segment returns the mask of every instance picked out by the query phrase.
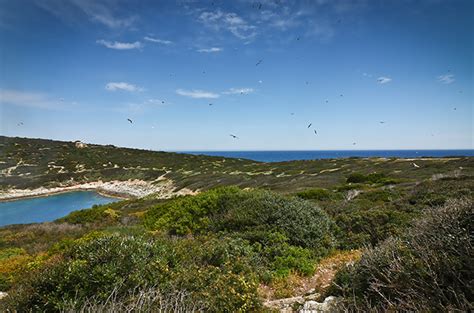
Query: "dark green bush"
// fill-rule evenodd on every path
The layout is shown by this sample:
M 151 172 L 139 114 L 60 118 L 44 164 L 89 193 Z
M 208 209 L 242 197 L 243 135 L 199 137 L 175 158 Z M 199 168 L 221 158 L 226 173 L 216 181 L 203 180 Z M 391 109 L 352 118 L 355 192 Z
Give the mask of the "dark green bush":
M 250 240 L 246 233 L 263 232 L 275 232 L 283 234 L 288 240 L 289 244 L 311 249 L 318 256 L 324 256 L 335 245 L 333 233 L 334 225 L 326 213 L 309 202 L 296 198 L 288 198 L 271 192 L 254 190 L 250 191 L 243 191 L 237 188 L 218 188 L 193 197 L 185 197 L 176 199 L 149 210 L 145 216 L 144 221 L 145 225 L 151 229 L 165 231 L 170 234 L 186 234 L 190 233 L 223 232 L 231 234 L 238 234 Z
M 209 225 L 209 219 L 210 215 L 216 213 L 220 207 L 220 198 L 226 194 L 240 193 L 239 189 L 235 187 L 224 187 L 208 191 L 195 196 L 188 196 L 177 198 L 159 205 L 147 211 L 144 217 L 144 222 L 145 226 L 151 229 L 165 231 L 170 234 L 180 235 L 184 235 L 192 233 L 198 233 L 206 229 Z
M 315 200 L 322 201 L 336 199 L 338 198 L 336 194 L 329 190 L 321 188 L 313 188 L 315 189 L 311 189 L 305 190 L 296 194 L 298 197 L 307 200 Z
M 365 252 L 361 260 L 353 266 L 348 267 L 337 275 L 333 288 L 330 292 L 344 296 L 347 310 L 406 311 L 468 311 L 472 309 L 474 272 L 474 268 L 472 263 L 474 247 L 472 222 L 474 218 L 473 204 L 472 199 L 454 201 L 448 201 L 444 207 L 430 210 L 420 219 L 413 226 L 406 235 L 397 238 L 393 237 L 376 247 Z
M 387 177 L 385 174 L 381 173 L 371 173 L 366 175 L 361 173 L 356 172 L 349 175 L 346 180 L 347 183 L 358 183 L 379 184 L 386 185 L 391 184 L 395 184 L 399 182 L 398 180 L 391 178 Z

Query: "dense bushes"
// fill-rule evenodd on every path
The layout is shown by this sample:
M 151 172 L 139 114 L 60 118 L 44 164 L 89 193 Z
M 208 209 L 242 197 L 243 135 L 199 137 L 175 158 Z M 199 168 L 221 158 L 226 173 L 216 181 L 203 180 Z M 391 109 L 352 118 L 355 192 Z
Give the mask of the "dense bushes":
M 347 177 L 346 183 L 359 183 L 380 184 L 393 184 L 398 182 L 397 180 L 387 177 L 385 174 L 381 173 L 371 173 L 366 175 L 361 173 L 356 172 L 351 174 Z
M 303 199 L 310 200 L 316 200 L 321 201 L 337 199 L 341 199 L 341 195 L 336 194 L 333 192 L 329 190 L 321 188 L 315 188 L 311 189 L 308 189 L 297 193 L 296 195 L 301 198 Z
M 474 213 L 472 199 L 466 200 L 448 201 L 444 207 L 428 211 L 420 220 L 416 222 L 407 234 L 398 238 L 392 237 L 377 247 L 367 251 L 359 262 L 338 274 L 332 292 L 337 292 L 346 298 L 345 304 L 349 310 L 367 310 L 374 309 L 380 311 L 392 310 L 413 311 L 452 311 L 456 310 L 467 311 L 472 308 L 472 302 L 474 298 L 474 267 L 472 261 L 474 257 L 473 228 Z
M 145 225 L 154 230 L 164 230 L 171 234 L 203 233 L 208 232 L 222 232 L 230 234 L 235 234 L 254 242 L 259 242 L 270 233 L 280 233 L 286 238 L 290 244 L 310 249 L 317 255 L 325 255 L 334 245 L 333 231 L 334 225 L 327 215 L 319 208 L 306 201 L 295 198 L 287 198 L 267 191 L 243 191 L 236 188 L 218 188 L 193 197 L 184 197 L 158 206 L 150 210 L 144 217 Z
M 66 246 L 62 252 L 54 255 L 36 270 L 32 270 L 10 291 L 11 296 L 7 298 L 7 305 L 17 310 L 54 311 L 66 308 L 78 309 L 90 302 L 102 304 L 112 295 L 120 302 L 126 300 L 134 303 L 132 291 L 142 292 L 151 289 L 164 301 L 178 292 L 187 294 L 185 307 L 197 305 L 206 311 L 214 312 L 233 311 L 237 308 L 256 309 L 260 304 L 256 292 L 257 280 L 252 263 L 254 259 L 253 253 L 245 241 L 232 239 L 192 239 L 171 240 L 164 238 L 151 238 L 113 234 L 93 233 Z
M 260 283 L 284 278 L 293 273 L 308 275 L 313 273 L 317 259 L 327 254 L 335 245 L 333 231 L 335 226 L 324 212 L 310 203 L 298 198 L 290 198 L 264 191 L 246 191 L 230 187 L 212 190 L 193 197 L 180 197 L 152 207 L 144 216 L 144 224 L 154 235 L 147 235 L 133 232 L 133 228 L 120 228 L 131 231 L 119 231 L 112 228 L 105 232 L 94 232 L 75 240 L 68 239 L 50 248 L 48 258 L 28 273 L 20 276 L 10 291 L 9 306 L 16 309 L 53 310 L 91 308 L 129 307 L 137 304 L 136 294 L 146 295 L 148 304 L 165 303 L 179 294 L 186 295 L 180 303 L 180 307 L 193 308 L 214 312 L 253 311 L 260 307 L 257 288 Z M 84 221 L 97 214 L 102 219 L 106 207 L 98 207 L 88 211 L 83 211 L 65 218 L 70 221 Z M 115 299 L 113 303 L 109 302 L 110 296 Z

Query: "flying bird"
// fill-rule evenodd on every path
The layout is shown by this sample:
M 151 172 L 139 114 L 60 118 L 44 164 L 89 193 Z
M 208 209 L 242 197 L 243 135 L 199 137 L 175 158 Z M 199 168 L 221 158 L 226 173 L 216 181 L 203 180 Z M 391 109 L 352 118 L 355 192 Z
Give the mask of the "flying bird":
M 340 97 L 343 97 L 343 94 L 340 94 Z
M 317 131 L 315 130 L 314 131 L 314 132 L 317 136 Z
M 412 164 L 415 168 L 419 168 L 420 166 L 413 162 Z
M 327 103 L 330 101 L 328 100 L 324 101 Z
M 309 128 L 312 126 L 312 123 L 311 123 L 306 127 Z
M 132 124 L 133 124 L 133 121 L 129 118 L 127 118 L 128 121 Z
M 260 10 L 262 8 L 262 4 L 260 3 L 259 2 L 258 9 Z
M 232 134 L 229 135 L 235 139 L 239 139 L 240 138 Z
M 263 62 L 263 59 L 261 59 L 256 63 L 256 67 L 257 66 Z
M 289 113 L 292 115 L 296 114 L 292 112 L 293 113 Z
M 23 124 L 23 122 L 20 122 L 16 125 L 18 126 L 22 126 Z
M 381 121 L 378 123 L 383 124 L 385 123 L 385 121 Z
M 213 106 L 213 103 L 209 103 L 209 106 Z
M 300 37 L 297 37 L 296 40 L 299 41 L 300 39 Z
M 356 142 L 353 142 L 353 145 L 356 145 Z

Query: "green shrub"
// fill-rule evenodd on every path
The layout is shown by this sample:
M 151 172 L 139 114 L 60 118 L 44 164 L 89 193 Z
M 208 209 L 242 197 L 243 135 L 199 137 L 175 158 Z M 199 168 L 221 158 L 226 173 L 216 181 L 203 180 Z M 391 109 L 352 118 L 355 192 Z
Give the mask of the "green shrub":
M 170 234 L 183 235 L 200 232 L 208 227 L 209 221 L 209 216 L 214 213 L 219 209 L 219 200 L 221 196 L 230 193 L 237 193 L 241 191 L 235 187 L 224 187 L 208 191 L 195 196 L 188 196 L 177 198 L 154 207 L 147 212 L 144 217 L 144 225 L 151 229 L 165 231 Z
M 448 201 L 444 207 L 430 210 L 414 224 L 407 234 L 398 238 L 393 237 L 376 247 L 365 252 L 360 261 L 353 266 L 348 267 L 337 275 L 331 293 L 336 293 L 345 297 L 345 305 L 348 310 L 405 311 L 469 311 L 474 295 L 472 283 L 474 279 L 474 269 L 472 263 L 474 244 L 472 234 L 472 221 L 474 217 L 472 200 Z
M 280 233 L 289 239 L 288 244 L 311 249 L 318 256 L 326 255 L 333 247 L 335 243 L 333 233 L 335 225 L 325 212 L 309 202 L 296 198 L 289 198 L 267 191 L 243 191 L 234 187 L 214 189 L 196 196 L 179 198 L 160 205 L 151 209 L 145 214 L 144 223 L 149 229 L 165 231 L 169 234 L 175 235 L 223 232 L 237 235 L 250 240 L 252 236 L 246 234 L 274 232 Z
M 59 223 L 63 222 L 73 224 L 78 224 L 82 225 L 86 224 L 101 223 L 112 222 L 116 220 L 120 215 L 116 211 L 112 209 L 107 205 L 94 205 L 92 208 L 75 211 L 72 212 L 66 216 L 57 220 Z
M 258 231 L 265 232 L 277 232 L 288 238 L 288 243 L 292 245 L 310 249 L 318 256 L 326 255 L 333 247 L 335 243 L 333 233 L 335 225 L 324 211 L 307 201 L 296 198 L 288 198 L 268 191 L 248 191 L 232 194 L 228 194 L 221 198 L 221 208 L 218 213 L 210 217 L 210 229 L 215 232 L 223 231 L 229 233 L 235 233 L 245 235 L 245 233 Z
M 58 311 L 67 307 L 74 310 L 83 307 L 91 298 L 96 304 L 104 303 L 111 295 L 115 297 L 114 301 L 121 303 L 130 298 L 132 291 L 153 288 L 166 297 L 178 290 L 186 293 L 192 303 L 199 303 L 202 309 L 209 312 L 235 311 L 242 307 L 253 311 L 261 305 L 257 294 L 258 279 L 254 265 L 255 256 L 253 250 L 243 239 L 209 238 L 172 240 L 168 238 L 149 238 L 142 236 L 131 236 L 116 234 L 108 234 L 95 232 L 75 241 L 75 245 L 67 244 L 62 249 L 62 253 L 53 256 L 45 263 L 25 274 L 13 287 L 9 292 L 12 296 L 7 298 L 7 308 L 20 311 Z
M 311 189 L 305 190 L 296 194 L 298 197 L 303 199 L 310 200 L 316 200 L 320 201 L 331 200 L 337 198 L 337 197 L 338 196 L 331 191 L 326 189 L 320 188 L 313 188 L 315 189 Z
M 395 179 L 387 177 L 385 174 L 381 173 L 371 173 L 366 175 L 361 173 L 356 172 L 349 175 L 346 180 L 347 183 L 359 183 L 380 184 L 385 185 L 398 183 L 399 181 Z

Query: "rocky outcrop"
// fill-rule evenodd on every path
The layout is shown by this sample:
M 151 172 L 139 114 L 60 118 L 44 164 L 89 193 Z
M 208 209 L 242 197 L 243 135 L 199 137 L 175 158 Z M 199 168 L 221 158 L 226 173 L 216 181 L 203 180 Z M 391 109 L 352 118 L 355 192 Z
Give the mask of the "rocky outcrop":
M 336 307 L 337 299 L 332 296 L 328 296 L 322 303 L 315 301 L 308 301 L 304 303 L 303 308 L 299 310 L 299 313 L 310 313 L 331 312 L 335 312 L 337 311 Z
M 336 308 L 337 298 L 330 296 L 326 298 L 323 302 L 318 302 L 314 300 L 321 296 L 317 293 L 315 294 L 307 295 L 275 300 L 265 302 L 264 306 L 270 309 L 277 310 L 281 313 L 291 313 L 295 312 L 304 313 L 314 313 L 331 312 L 335 312 L 338 310 Z
M 0 300 L 8 296 L 9 295 L 5 292 L 1 292 L 0 290 Z

